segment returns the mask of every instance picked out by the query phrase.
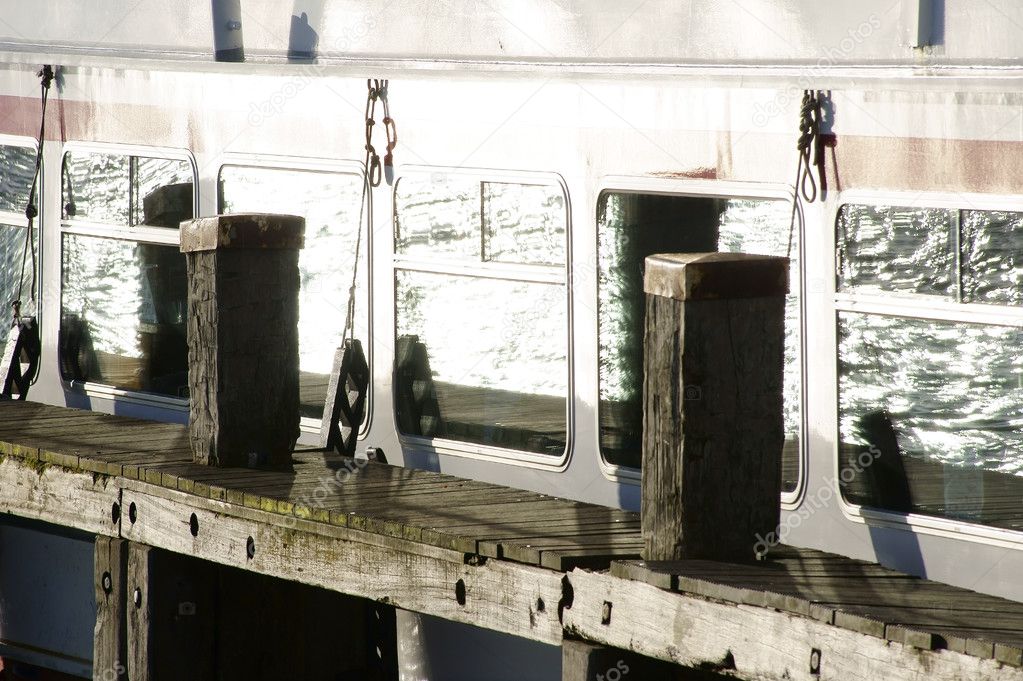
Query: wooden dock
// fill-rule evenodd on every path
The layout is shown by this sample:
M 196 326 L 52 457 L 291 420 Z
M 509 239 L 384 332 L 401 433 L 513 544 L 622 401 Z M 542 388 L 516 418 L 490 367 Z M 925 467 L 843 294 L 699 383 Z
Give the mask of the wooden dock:
M 323 589 L 564 647 L 564 679 L 581 680 L 589 673 L 573 661 L 603 647 L 664 664 L 662 678 L 688 678 L 681 667 L 742 679 L 1023 679 L 1023 605 L 904 575 L 874 565 L 818 552 L 782 547 L 755 565 L 693 560 L 652 564 L 640 561 L 639 515 L 441 474 L 323 455 L 322 451 L 298 452 L 291 470 L 218 469 L 192 464 L 185 427 L 28 403 L 0 404 L 0 511 L 97 535 L 97 562 L 114 540 Z M 127 655 L 131 661 L 147 649 L 137 645 Z

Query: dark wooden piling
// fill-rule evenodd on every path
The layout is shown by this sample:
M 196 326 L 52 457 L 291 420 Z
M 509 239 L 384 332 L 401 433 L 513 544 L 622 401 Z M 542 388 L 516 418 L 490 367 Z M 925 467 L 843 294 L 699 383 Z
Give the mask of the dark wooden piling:
M 652 560 L 699 558 L 722 560 L 752 560 L 757 539 L 775 531 L 779 521 L 780 457 L 783 441 L 782 399 L 784 303 L 788 287 L 786 258 L 722 253 L 649 256 L 646 260 L 645 285 L 646 295 L 642 520 L 645 559 Z
M 221 466 L 281 465 L 288 463 L 299 432 L 298 300 L 299 288 L 298 252 L 304 245 L 304 218 L 278 215 L 223 215 L 182 222 L 181 249 L 187 256 L 189 295 L 188 328 L 191 450 L 197 463 Z
M 127 681 L 127 661 L 126 592 L 128 555 L 128 541 L 102 536 L 97 536 L 94 545 L 94 564 L 96 619 L 94 631 L 93 681 Z

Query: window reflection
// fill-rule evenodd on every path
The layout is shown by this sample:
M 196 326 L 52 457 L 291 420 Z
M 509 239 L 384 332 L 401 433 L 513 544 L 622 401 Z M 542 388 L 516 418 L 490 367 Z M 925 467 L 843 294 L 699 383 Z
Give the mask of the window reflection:
M 969 210 L 962 213 L 962 283 L 964 302 L 990 303 L 1018 305 L 1023 302 L 1023 213 L 1014 212 Z
M 96 152 L 72 151 L 64 155 L 64 218 L 126 226 L 145 224 L 177 228 L 180 221 L 173 222 L 185 212 L 191 218 L 193 172 L 189 163 L 185 161 Z
M 1023 342 L 1023 330 L 1017 328 L 848 313 L 839 314 L 839 369 L 840 430 L 843 466 L 850 470 L 842 490 L 851 502 L 899 511 L 912 511 L 1023 529 L 1023 509 L 1017 501 L 1023 496 L 1023 360 L 1018 350 Z M 868 465 L 853 465 L 861 457 Z
M 398 420 L 403 433 L 440 437 L 560 456 L 566 443 L 567 371 L 567 309 L 563 286 L 419 272 L 398 271 L 396 284 L 397 346 L 395 384 Z
M 301 280 L 299 322 L 300 382 L 301 414 L 307 417 L 321 419 L 334 353 L 341 340 L 360 224 L 360 204 L 362 200 L 362 179 L 359 175 L 259 167 L 225 166 L 221 170 L 219 212 L 224 213 L 255 212 L 300 215 L 306 219 L 305 246 L 300 252 L 299 263 Z M 355 334 L 368 347 L 368 280 L 367 239 L 364 233 L 361 243 L 357 288 Z
M 131 241 L 65 234 L 63 240 L 62 308 L 60 342 L 61 369 L 65 379 L 98 382 L 119 388 L 182 397 L 187 397 L 186 275 L 185 259 L 176 246 L 138 243 Z
M 185 161 L 113 153 L 72 151 L 64 155 L 63 199 L 65 223 L 61 249 L 62 279 L 59 353 L 62 376 L 66 379 L 99 383 L 122 389 L 187 398 L 187 284 L 185 258 L 176 245 L 151 243 L 134 238 L 132 227 L 140 225 L 177 229 L 182 221 L 192 219 L 194 178 L 191 165 Z M 75 234 L 75 220 L 105 223 L 124 232 L 120 239 Z
M 11 309 L 10 304 L 14 301 L 18 294 L 19 277 L 21 277 L 23 296 L 28 296 L 31 285 L 31 266 L 27 264 L 22 273 L 22 264 L 27 228 L 23 226 L 17 226 L 0 223 L 0 312 L 4 315 Z M 6 319 L 7 316 L 0 316 L 0 319 Z M 38 227 L 36 233 L 38 238 Z
M 567 201 L 560 186 L 492 181 L 460 174 L 434 173 L 402 177 L 395 188 L 395 251 L 403 259 L 396 275 L 396 359 L 394 381 L 397 421 L 400 432 L 411 436 L 434 437 L 555 456 L 563 455 L 567 441 L 568 375 L 568 302 L 564 282 L 567 245 Z M 534 266 L 507 280 L 507 264 Z M 419 270 L 448 267 L 455 262 L 458 274 Z
M 858 205 L 845 205 L 840 210 L 838 219 L 839 271 L 839 288 L 922 294 L 955 298 L 957 285 L 955 240 L 957 213 L 952 210 Z
M 0 145 L 0 311 L 7 313 L 10 309 L 10 304 L 18 295 L 20 277 L 23 296 L 27 296 L 31 286 L 31 266 L 27 263 L 22 273 L 22 264 L 27 233 L 25 214 L 35 170 L 35 152 L 32 148 L 6 145 Z M 38 223 L 34 229 L 38 240 Z
M 564 198 L 560 189 L 551 186 L 485 182 L 481 186 L 483 211 L 484 259 L 496 262 L 547 265 L 565 264 L 565 247 Z
M 480 180 L 463 176 L 437 173 L 429 175 L 401 177 L 395 188 L 395 204 L 401 208 L 395 213 L 395 252 L 400 255 L 418 257 L 445 257 L 477 261 L 481 260 L 480 207 Z
M 395 219 L 395 252 L 405 256 L 536 265 L 564 265 L 566 249 L 565 201 L 562 190 L 557 186 L 484 181 L 459 175 L 436 174 L 401 178 L 395 191 L 396 202 L 404 208 Z
M 642 277 L 644 259 L 651 254 L 670 252 L 737 252 L 783 256 L 789 251 L 790 206 L 784 201 L 758 200 L 623 193 L 603 194 L 598 209 L 599 422 L 601 451 L 608 463 L 633 468 L 641 467 L 643 364 L 643 337 L 645 306 Z M 782 454 L 784 490 L 791 491 L 797 487 L 801 423 L 800 323 L 798 242 L 794 242 L 791 255 L 790 274 L 792 292 L 786 299 L 784 395 L 785 444 Z
M 30 148 L 6 145 L 0 145 L 0 211 L 10 212 L 23 216 L 27 205 L 35 168 L 35 151 Z

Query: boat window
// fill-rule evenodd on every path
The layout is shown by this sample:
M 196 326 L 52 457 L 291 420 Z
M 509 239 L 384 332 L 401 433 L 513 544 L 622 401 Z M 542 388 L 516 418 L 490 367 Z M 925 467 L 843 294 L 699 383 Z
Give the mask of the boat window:
M 898 315 L 887 309 L 870 310 L 870 298 L 858 298 L 855 289 L 838 300 L 839 429 L 840 483 L 844 497 L 851 503 L 899 512 L 911 512 L 1023 530 L 1023 440 L 1023 322 L 1012 324 L 1010 310 L 993 324 L 982 308 L 950 302 L 940 308 L 942 320 L 934 319 L 935 310 L 926 297 L 906 301 Z M 951 242 L 959 246 L 952 254 L 949 279 L 963 303 L 1017 304 L 1021 296 L 1019 248 L 1021 214 L 978 210 L 932 210 L 843 206 L 837 227 L 840 240 L 845 216 L 855 213 L 874 216 L 865 229 L 882 231 L 890 214 L 943 214 L 931 224 L 952 227 Z M 906 270 L 891 279 L 904 281 L 906 290 L 933 291 L 934 276 L 921 271 L 914 278 Z M 901 261 L 906 250 L 888 254 L 890 261 Z M 877 252 L 877 262 L 885 260 L 885 251 Z
M 63 178 L 64 188 L 64 219 L 127 226 L 144 225 L 178 228 L 180 215 L 186 212 L 191 216 L 193 172 L 190 162 L 184 160 L 144 157 L 103 152 L 73 151 L 65 154 Z
M 1023 304 L 1023 213 L 1016 212 L 965 210 L 962 214 L 962 295 L 964 302 L 970 302 L 1015 305 Z
M 648 194 L 629 192 L 605 192 L 598 202 L 598 329 L 600 450 L 607 463 L 628 468 L 641 467 L 644 315 L 643 264 L 647 255 L 669 252 L 738 252 L 782 256 L 789 252 L 790 204 L 778 200 Z M 784 394 L 785 444 L 782 454 L 784 491 L 794 491 L 798 485 L 801 433 L 801 382 L 798 235 L 793 235 L 791 270 L 792 292 L 786 300 Z
M 187 398 L 187 286 L 185 256 L 179 252 L 176 233 L 136 227 L 178 228 L 180 222 L 193 218 L 195 176 L 190 161 L 110 152 L 72 151 L 65 154 L 63 190 L 64 218 L 61 245 L 62 281 L 59 350 L 61 372 L 65 380 L 100 384 L 120 389 Z M 87 225 L 104 223 L 98 232 Z
M 567 200 L 560 184 L 518 183 L 453 173 L 403 176 L 395 187 L 396 321 L 395 399 L 398 428 L 404 435 L 437 438 L 553 456 L 563 455 L 567 445 L 568 373 L 568 301 L 566 284 Z
M 15 214 L 24 217 L 35 168 L 35 150 L 29 147 L 9 145 L 0 145 L 0 212 Z
M 301 283 L 299 317 L 300 386 L 300 407 L 302 416 L 317 419 L 321 418 L 335 350 L 341 342 L 360 222 L 363 181 L 361 176 L 356 174 L 270 167 L 224 166 L 220 174 L 218 211 L 222 213 L 256 212 L 300 215 L 306 219 L 305 245 L 299 257 Z M 363 233 L 358 271 L 355 336 L 371 354 L 372 349 L 368 341 L 368 240 Z
M 395 250 L 399 255 L 423 258 L 450 259 L 471 262 L 485 261 L 537 265 L 565 265 L 566 246 L 564 213 L 566 201 L 559 187 L 502 182 L 492 182 L 452 175 L 437 174 L 433 176 L 403 178 L 396 189 L 396 200 L 406 209 L 395 219 Z
M 874 206 L 847 206 L 842 207 L 839 216 L 839 289 L 932 295 L 955 298 L 956 228 L 956 212 L 951 210 Z
M 25 214 L 34 172 L 35 150 L 29 147 L 10 145 L 0 145 L 0 310 L 9 311 L 11 303 L 17 295 L 19 277 L 23 277 L 23 296 L 30 289 L 31 270 L 27 264 L 24 273 L 21 267 L 25 245 L 27 222 Z M 38 244 L 38 225 L 36 225 L 36 235 Z

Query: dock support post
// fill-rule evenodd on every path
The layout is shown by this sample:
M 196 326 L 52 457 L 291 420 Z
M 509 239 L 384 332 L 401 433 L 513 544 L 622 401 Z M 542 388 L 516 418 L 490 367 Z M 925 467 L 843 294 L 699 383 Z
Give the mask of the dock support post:
M 93 681 L 127 681 L 126 591 L 128 550 L 126 541 L 97 535 L 94 546 L 94 572 L 96 611 L 93 659 Z
M 788 258 L 724 253 L 659 255 L 647 257 L 644 284 L 646 294 L 644 408 L 642 482 L 642 531 L 645 560 L 703 559 L 737 561 L 755 559 L 756 537 L 775 531 L 779 522 L 780 458 L 783 441 L 784 304 L 788 286 Z
M 129 681 L 212 681 L 217 678 L 215 640 L 217 565 L 160 550 L 141 544 L 131 543 L 128 550 L 127 581 L 127 670 Z
M 180 250 L 186 254 L 188 273 L 188 330 L 190 403 L 189 434 L 194 460 L 205 465 L 245 467 L 287 465 L 299 432 L 298 300 L 300 284 L 298 253 L 304 242 L 304 218 L 291 216 L 238 214 L 202 218 L 181 223 Z

